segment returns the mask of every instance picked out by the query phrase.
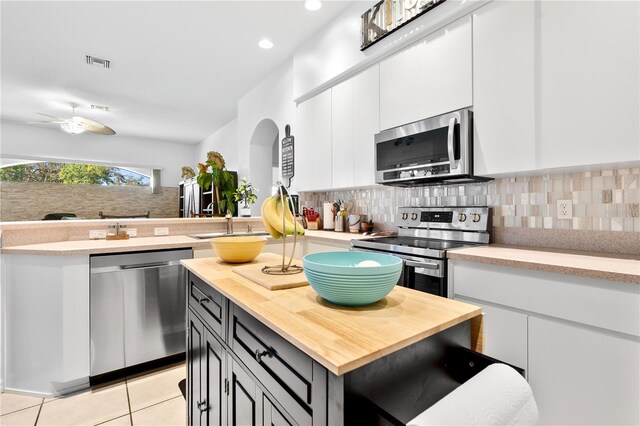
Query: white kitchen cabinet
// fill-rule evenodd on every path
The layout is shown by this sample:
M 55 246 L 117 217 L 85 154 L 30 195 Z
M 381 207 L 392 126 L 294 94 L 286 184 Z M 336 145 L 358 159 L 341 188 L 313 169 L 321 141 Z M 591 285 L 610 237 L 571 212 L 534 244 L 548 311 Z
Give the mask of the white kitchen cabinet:
M 420 42 L 380 62 L 380 129 L 387 129 L 461 108 L 472 106 L 472 43 L 471 16 L 466 16 L 454 22 L 445 28 L 430 35 Z
M 582 326 L 546 319 L 529 317 L 529 369 L 528 380 L 532 388 L 540 413 L 540 424 L 635 424 L 640 424 L 640 411 L 638 407 L 640 399 L 640 345 L 636 339 Z
M 379 65 L 374 65 L 361 73 L 337 85 L 332 88 L 332 105 L 331 109 L 332 117 L 332 188 L 336 188 L 371 185 L 375 183 L 374 162 L 374 136 L 379 130 Z
M 90 364 L 89 255 L 60 256 L 3 254 L 0 259 L 3 300 L 3 320 L 4 332 L 2 350 L 4 390 L 35 393 L 45 396 L 55 396 L 89 387 Z
M 640 105 L 639 98 L 640 86 L 640 29 L 638 18 L 640 14 L 640 3 L 636 1 L 593 1 L 583 2 L 561 1 L 544 1 L 539 4 L 541 9 L 540 36 L 540 168 L 548 168 L 634 161 L 640 159 Z
M 300 191 L 325 190 L 331 188 L 332 171 L 331 134 L 331 90 L 327 90 L 297 106 L 297 116 L 298 129 L 295 138 L 295 176 L 293 180 L 294 189 Z
M 483 314 L 484 340 L 484 346 L 483 353 L 500 360 L 527 370 L 527 315 L 507 309 L 497 307 L 481 303 L 475 300 L 469 300 L 455 296 L 455 299 L 482 307 Z
M 283 255 L 282 239 L 278 239 L 268 238 L 267 243 L 261 252 L 268 253 L 273 253 L 279 255 Z M 296 241 L 296 245 L 294 255 L 295 258 L 301 259 L 304 255 L 304 237 L 298 237 Z M 286 251 L 285 251 L 287 259 L 291 256 L 293 248 L 293 238 L 288 235 L 286 243 Z
M 592 278 L 529 270 L 458 260 L 449 260 L 450 292 L 454 298 L 482 306 L 485 313 L 484 328 L 487 354 L 525 368 L 540 410 L 541 424 L 638 424 L 640 411 L 640 321 L 640 289 L 637 284 L 599 280 Z
M 354 107 L 355 103 L 354 84 L 353 79 L 349 79 L 331 88 L 331 158 L 332 184 L 333 188 L 348 187 L 353 186 L 354 178 L 354 145 L 353 141 L 354 135 Z
M 375 185 L 375 167 L 374 163 L 375 151 L 374 135 L 380 131 L 379 107 L 380 103 L 380 86 L 379 65 L 376 64 L 353 78 L 354 94 L 354 135 L 353 139 L 354 147 L 353 169 L 354 171 L 353 186 Z
M 529 1 L 507 2 L 495 1 L 473 12 L 473 95 L 474 117 L 474 172 L 479 175 L 485 175 L 532 170 L 536 169 L 535 129 L 534 44 L 535 2 Z
M 304 255 L 308 254 L 321 252 L 340 251 L 348 251 L 350 247 L 349 241 L 322 240 L 316 239 L 305 239 L 304 246 Z

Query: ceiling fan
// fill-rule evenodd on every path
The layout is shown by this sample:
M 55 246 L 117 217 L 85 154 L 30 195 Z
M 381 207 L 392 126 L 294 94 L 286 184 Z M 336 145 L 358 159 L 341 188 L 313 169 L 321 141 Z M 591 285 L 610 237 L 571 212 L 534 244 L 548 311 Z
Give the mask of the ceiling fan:
M 55 119 L 56 120 L 28 122 L 32 124 L 55 124 L 59 125 L 60 129 L 71 134 L 78 134 L 86 132 L 90 133 L 106 135 L 114 135 L 116 132 L 109 127 L 97 121 L 83 117 L 75 115 L 75 106 L 72 107 L 72 116 L 68 118 L 62 118 L 42 113 L 37 114 Z

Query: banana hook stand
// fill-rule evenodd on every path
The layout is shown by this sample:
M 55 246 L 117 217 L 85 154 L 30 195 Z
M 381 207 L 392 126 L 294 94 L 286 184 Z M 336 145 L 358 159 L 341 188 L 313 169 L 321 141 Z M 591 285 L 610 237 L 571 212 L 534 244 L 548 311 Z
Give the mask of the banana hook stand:
M 277 275 L 291 275 L 300 273 L 303 271 L 303 267 L 294 264 L 292 265 L 296 247 L 298 226 L 300 226 L 295 217 L 295 211 L 292 200 L 289 196 L 287 188 L 280 182 L 277 182 L 278 186 L 278 196 L 279 194 L 281 205 L 283 230 L 284 232 L 286 228 L 285 209 L 289 207 L 292 213 L 293 211 L 294 219 L 293 245 L 291 255 L 288 261 L 286 259 L 286 245 L 287 233 L 283 232 L 282 249 L 282 264 L 275 266 L 266 266 L 262 268 L 262 272 L 266 274 Z

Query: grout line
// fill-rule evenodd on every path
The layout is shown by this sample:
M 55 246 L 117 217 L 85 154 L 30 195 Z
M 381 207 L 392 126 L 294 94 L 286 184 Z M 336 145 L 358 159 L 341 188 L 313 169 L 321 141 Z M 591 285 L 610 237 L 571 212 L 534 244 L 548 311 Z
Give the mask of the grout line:
M 43 398 L 40 404 L 38 413 L 35 420 L 34 425 L 35 426 L 37 425 L 39 418 L 40 415 L 43 407 L 45 398 Z
M 9 412 L 7 412 L 1 415 L 0 417 L 4 417 L 8 415 L 12 414 L 29 409 L 33 408 L 42 404 L 42 401 L 41 403 L 32 405 L 27 407 L 22 408 Z
M 157 402 L 148 406 L 146 406 L 137 410 L 133 411 L 134 412 L 138 412 L 167 402 L 177 398 L 182 398 L 182 397 L 181 393 L 180 395 L 172 397 L 162 401 Z
M 126 376 L 124 380 L 127 397 L 127 401 L 129 410 L 129 416 L 131 425 L 133 426 L 133 421 L 131 408 L 130 397 L 128 387 L 128 382 Z

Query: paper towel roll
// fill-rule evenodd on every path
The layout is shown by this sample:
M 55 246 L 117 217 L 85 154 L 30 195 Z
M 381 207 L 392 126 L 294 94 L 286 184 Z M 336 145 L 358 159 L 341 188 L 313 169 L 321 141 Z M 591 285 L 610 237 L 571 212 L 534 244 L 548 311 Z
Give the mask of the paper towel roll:
M 408 422 L 407 426 L 448 425 L 537 425 L 539 421 L 538 410 L 530 388 L 525 379 L 512 368 L 504 364 L 492 364 L 454 390 L 424 412 Z
M 323 229 L 328 230 L 333 230 L 335 226 L 334 217 L 332 210 L 333 206 L 333 203 L 329 202 L 324 202 L 323 207 Z

